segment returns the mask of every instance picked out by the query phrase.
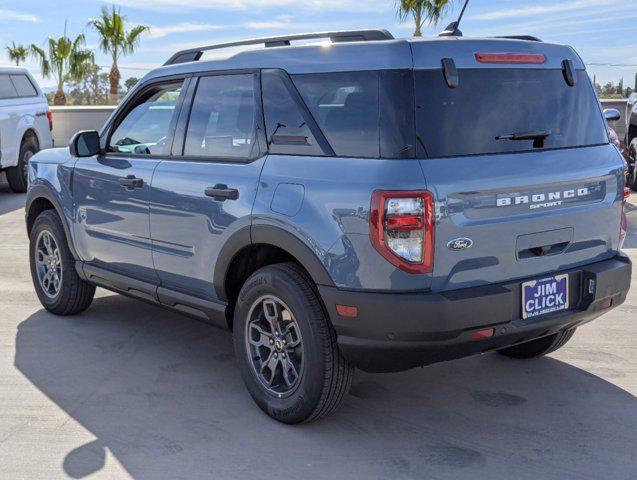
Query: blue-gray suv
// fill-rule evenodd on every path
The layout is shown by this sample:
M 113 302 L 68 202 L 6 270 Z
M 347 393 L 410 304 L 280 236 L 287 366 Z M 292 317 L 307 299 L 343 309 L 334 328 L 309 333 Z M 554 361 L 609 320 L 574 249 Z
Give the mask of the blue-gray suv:
M 531 37 L 394 39 L 387 31 L 373 30 L 278 37 L 181 51 L 140 81 L 101 130 L 76 133 L 68 148 L 40 152 L 30 160 L 26 216 L 33 283 L 44 308 L 58 315 L 78 314 L 90 306 L 97 286 L 163 306 L 232 330 L 237 363 L 251 396 L 268 415 L 287 424 L 314 420 L 335 410 L 349 389 L 354 367 L 373 372 L 397 371 L 490 351 L 520 359 L 547 354 L 567 343 L 577 327 L 625 301 L 631 277 L 631 262 L 620 250 L 625 234 L 625 162 L 609 140 L 600 106 L 580 57 L 569 47 L 545 43 Z M 201 58 L 211 50 L 262 44 L 215 61 Z

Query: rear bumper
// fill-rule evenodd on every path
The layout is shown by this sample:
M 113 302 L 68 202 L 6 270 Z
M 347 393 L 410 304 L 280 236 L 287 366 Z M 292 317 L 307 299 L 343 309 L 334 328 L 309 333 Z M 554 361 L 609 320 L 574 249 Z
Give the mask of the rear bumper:
M 438 293 L 406 294 L 376 293 L 342 290 L 332 287 L 318 286 L 338 337 L 338 343 L 342 353 L 352 364 L 364 370 L 374 372 L 398 371 L 497 349 L 541 337 L 588 322 L 624 302 L 629 289 L 632 270 L 630 259 L 622 253 L 611 259 L 556 273 L 568 273 L 570 280 L 569 296 L 572 301 L 570 310 L 526 320 L 521 319 L 521 283 L 529 279 Z M 336 310 L 336 304 L 358 307 L 357 318 L 341 317 Z M 492 338 L 472 340 L 472 334 L 487 327 L 496 329 Z M 610 298 L 612 302 L 610 307 L 606 305 Z

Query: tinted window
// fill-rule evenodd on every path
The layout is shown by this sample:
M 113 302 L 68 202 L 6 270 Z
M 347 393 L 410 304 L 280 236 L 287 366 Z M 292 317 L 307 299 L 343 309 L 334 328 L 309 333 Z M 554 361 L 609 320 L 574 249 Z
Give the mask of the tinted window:
M 13 84 L 10 79 L 9 75 L 0 75 L 0 98 L 13 98 L 17 97 L 17 93 Z
M 16 90 L 18 95 L 21 97 L 25 97 L 36 96 L 37 92 L 35 88 L 31 82 L 26 75 L 10 75 L 11 79 Z
M 607 142 L 604 124 L 587 73 L 578 70 L 576 86 L 571 87 L 567 85 L 561 70 L 517 69 L 468 69 L 459 71 L 459 88 L 452 89 L 447 86 L 441 70 L 415 71 L 416 95 L 416 127 L 422 143 L 419 148 L 419 155 L 432 157 L 534 150 L 534 139 L 519 140 L 495 139 L 499 136 L 536 131 L 551 132 L 544 141 L 542 148 L 559 148 L 601 144 Z
M 196 156 L 249 159 L 255 154 L 256 129 L 255 74 L 242 74 L 241 75 L 207 76 L 200 79 L 194 99 L 186 136 L 185 155 Z
M 379 157 L 379 77 L 378 72 L 347 72 L 345 73 L 311 74 L 296 75 L 292 78 L 306 104 L 334 150 L 337 156 L 370 157 Z
M 380 140 L 380 154 L 382 158 L 413 158 L 415 154 L 414 99 L 414 91 L 413 72 L 405 69 L 400 71 L 380 71 L 379 92 L 380 106 L 379 110 Z
M 263 102 L 266 126 L 266 134 L 270 153 L 308 155 L 322 155 L 323 151 L 317 143 L 303 116 L 302 112 L 284 80 L 279 74 L 264 72 L 262 76 Z
M 119 124 L 110 139 L 109 151 L 140 154 L 157 155 L 167 153 L 167 140 L 181 90 L 182 82 L 166 85 L 162 85 L 150 90 L 139 99 L 133 109 L 128 112 L 125 117 Z

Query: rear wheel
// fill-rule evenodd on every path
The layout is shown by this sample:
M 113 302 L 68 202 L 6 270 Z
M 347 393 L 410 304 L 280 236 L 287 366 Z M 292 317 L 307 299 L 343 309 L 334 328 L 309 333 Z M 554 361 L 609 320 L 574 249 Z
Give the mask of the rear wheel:
M 22 142 L 19 154 L 18 164 L 14 167 L 8 168 L 6 171 L 6 175 L 9 186 L 14 193 L 22 193 L 26 192 L 28 185 L 28 166 L 31 158 L 38 150 L 38 146 L 34 139 L 29 138 Z
M 561 332 L 534 340 L 502 349 L 497 352 L 501 354 L 510 357 L 520 359 L 527 359 L 545 355 L 557 350 L 567 343 L 572 337 L 575 331 L 575 327 Z
M 95 292 L 95 287 L 82 280 L 78 275 L 75 269 L 75 262 L 68 247 L 61 220 L 54 210 L 46 210 L 36 218 L 30 236 L 30 264 L 33 283 L 40 302 L 48 311 L 60 315 L 70 315 L 79 313 L 87 309 L 92 302 Z
M 298 266 L 292 263 L 285 263 L 265 267 L 254 273 L 245 283 L 238 297 L 234 318 L 234 346 L 241 374 L 248 390 L 255 402 L 263 411 L 276 420 L 291 424 L 314 420 L 331 413 L 339 406 L 350 387 L 353 369 L 340 354 L 336 341 L 336 335 L 327 318 L 312 282 Z
M 628 150 L 630 159 L 629 168 L 627 176 L 627 186 L 631 188 L 633 191 L 637 191 L 637 138 L 634 138 L 631 143 Z

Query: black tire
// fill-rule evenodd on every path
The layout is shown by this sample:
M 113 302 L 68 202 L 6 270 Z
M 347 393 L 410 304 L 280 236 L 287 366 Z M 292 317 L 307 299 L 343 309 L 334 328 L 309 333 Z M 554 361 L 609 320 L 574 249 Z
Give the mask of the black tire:
M 502 349 L 497 352 L 508 357 L 519 359 L 528 359 L 548 354 L 553 352 L 565 345 L 572 337 L 576 329 L 572 328 L 561 332 L 534 340 Z
M 295 263 L 283 263 L 265 267 L 255 272 L 245 283 L 241 289 L 235 310 L 233 327 L 235 352 L 242 377 L 250 394 L 257 405 L 267 414 L 278 421 L 289 424 L 313 421 L 330 414 L 341 404 L 351 385 L 353 369 L 342 356 L 337 346 L 336 335 L 321 304 L 315 285 Z M 255 365 L 260 356 L 255 356 L 248 339 L 249 324 L 254 324 L 253 318 L 264 315 L 265 306 L 259 303 L 263 298 L 277 298 L 289 312 L 287 318 L 291 317 L 298 326 L 302 356 L 301 372 L 294 388 L 282 384 L 291 390 L 285 393 L 277 393 L 269 388 L 260 376 Z M 274 347 L 266 347 L 274 357 Z M 290 364 L 294 353 L 287 353 Z M 281 374 L 282 362 L 280 367 L 275 367 Z M 281 317 L 286 318 L 283 309 Z
M 29 251 L 32 280 L 39 299 L 46 310 L 58 315 L 71 315 L 79 313 L 85 310 L 91 305 L 95 292 L 95 286 L 83 281 L 78 275 L 75 269 L 75 261 L 68 247 L 67 241 L 61 220 L 55 210 L 46 210 L 36 218 L 30 236 L 30 246 Z M 58 273 L 59 279 L 57 292 L 46 292 L 40 278 L 41 266 L 36 259 L 39 240 L 44 238 L 46 234 L 50 235 L 59 253 L 55 256 L 60 258 Z
M 633 139 L 628 148 L 629 157 L 631 161 L 628 166 L 629 170 L 627 176 L 627 186 L 633 190 L 633 191 L 637 192 L 637 138 Z
M 10 189 L 15 193 L 22 193 L 26 192 L 28 185 L 28 164 L 29 160 L 34 154 L 38 152 L 38 147 L 36 141 L 33 139 L 29 138 L 22 142 L 19 154 L 18 164 L 14 167 L 6 169 L 6 176 Z

